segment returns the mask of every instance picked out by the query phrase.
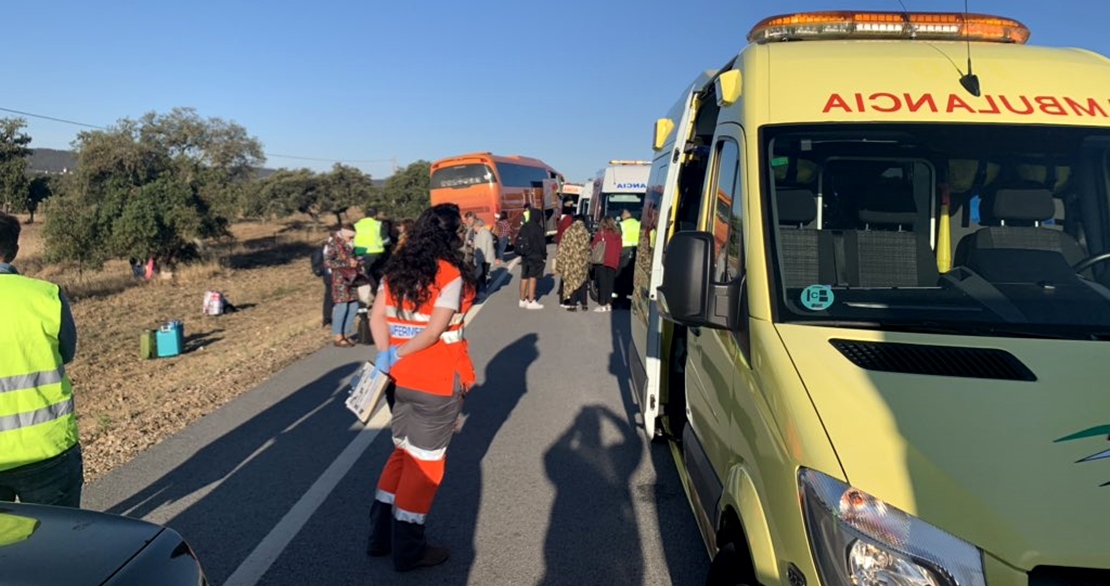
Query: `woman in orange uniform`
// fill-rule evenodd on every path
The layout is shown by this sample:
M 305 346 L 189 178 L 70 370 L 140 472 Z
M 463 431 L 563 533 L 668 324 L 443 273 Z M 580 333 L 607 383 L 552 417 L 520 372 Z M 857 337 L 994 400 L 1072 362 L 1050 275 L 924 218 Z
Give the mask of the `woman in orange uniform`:
M 375 367 L 391 375 L 396 383 L 391 426 L 395 448 L 381 473 L 371 511 L 368 555 L 377 556 L 392 554 L 395 570 L 402 571 L 440 564 L 448 558 L 447 548 L 427 544 L 424 534 L 425 520 L 444 473 L 445 457 L 465 395 L 476 378 L 463 333 L 463 318 L 474 301 L 475 285 L 472 269 L 464 264 L 460 231 L 462 224 L 457 205 L 441 204 L 426 210 L 415 223 L 405 245 L 389 259 L 371 313 L 371 329 L 379 351 Z

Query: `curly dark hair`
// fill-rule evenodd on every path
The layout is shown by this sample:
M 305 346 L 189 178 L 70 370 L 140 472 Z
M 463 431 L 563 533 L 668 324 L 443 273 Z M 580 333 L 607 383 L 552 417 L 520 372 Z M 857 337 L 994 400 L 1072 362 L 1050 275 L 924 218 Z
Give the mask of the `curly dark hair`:
M 476 281 L 472 267 L 466 265 L 462 250 L 463 243 L 460 232 L 462 224 L 458 206 L 454 204 L 439 204 L 424 211 L 407 234 L 405 244 L 390 257 L 383 268 L 384 278 L 393 296 L 402 304 L 407 301 L 418 306 L 428 301 L 431 287 L 438 271 L 438 261 L 445 260 L 457 268 L 462 275 L 465 291 L 470 292 L 476 291 Z

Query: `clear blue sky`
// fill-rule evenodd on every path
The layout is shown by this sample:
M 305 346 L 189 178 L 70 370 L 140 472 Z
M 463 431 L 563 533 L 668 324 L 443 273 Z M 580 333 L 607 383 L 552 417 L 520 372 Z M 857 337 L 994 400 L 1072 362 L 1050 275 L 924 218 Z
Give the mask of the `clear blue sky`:
M 0 94 L 0 107 L 98 125 L 182 106 L 195 107 L 200 115 L 236 121 L 261 140 L 267 153 L 326 159 L 325 163 L 270 156 L 266 166 L 329 169 L 332 161 L 370 161 L 352 164 L 379 178 L 389 175 L 394 157 L 399 165 L 475 151 L 536 156 L 576 181 L 584 180 L 611 159 L 649 159 L 651 123 L 668 109 L 699 71 L 724 65 L 744 44 L 747 31 L 762 17 L 788 12 L 837 8 L 899 10 L 898 0 L 584 0 L 384 1 L 109 0 L 105 2 L 33 0 L 5 7 L 8 81 Z M 1031 28 L 1033 44 L 1082 47 L 1110 55 L 1110 0 L 970 0 L 970 11 L 1014 17 Z M 28 117 L 34 147 L 68 148 L 80 127 Z M 963 10 L 961 0 L 903 0 L 910 10 Z

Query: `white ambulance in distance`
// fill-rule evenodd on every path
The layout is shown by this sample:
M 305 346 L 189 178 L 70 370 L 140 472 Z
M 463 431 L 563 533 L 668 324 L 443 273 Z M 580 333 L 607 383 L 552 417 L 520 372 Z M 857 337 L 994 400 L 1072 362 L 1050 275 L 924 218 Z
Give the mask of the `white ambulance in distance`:
M 634 217 L 639 217 L 642 209 L 651 167 L 651 161 L 610 160 L 608 167 L 602 170 L 593 181 L 593 193 L 588 214 L 591 221 L 595 226 L 603 217 L 609 216 L 619 221 L 621 213 L 627 209 Z

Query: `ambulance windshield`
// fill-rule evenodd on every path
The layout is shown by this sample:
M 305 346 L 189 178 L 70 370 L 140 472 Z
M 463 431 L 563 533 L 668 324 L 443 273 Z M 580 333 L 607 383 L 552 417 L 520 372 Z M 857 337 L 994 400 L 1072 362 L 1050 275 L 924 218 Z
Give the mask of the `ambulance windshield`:
M 766 128 L 763 160 L 772 177 L 763 193 L 773 212 L 772 263 L 779 321 L 956 333 L 1110 339 L 1110 129 L 1006 125 L 846 125 Z

